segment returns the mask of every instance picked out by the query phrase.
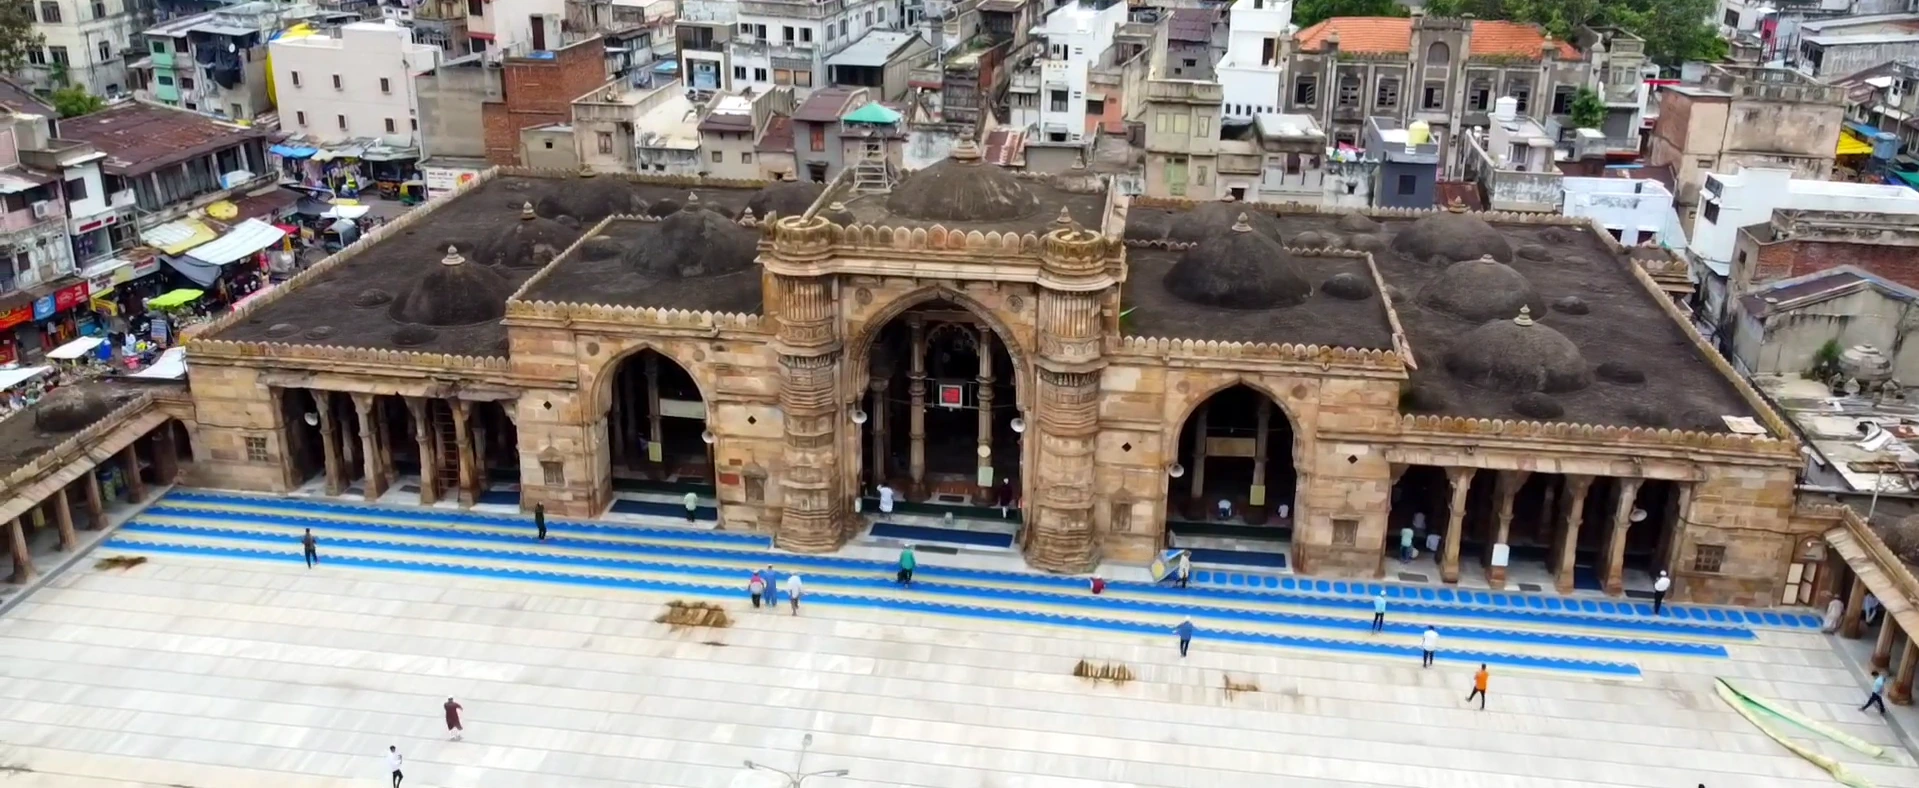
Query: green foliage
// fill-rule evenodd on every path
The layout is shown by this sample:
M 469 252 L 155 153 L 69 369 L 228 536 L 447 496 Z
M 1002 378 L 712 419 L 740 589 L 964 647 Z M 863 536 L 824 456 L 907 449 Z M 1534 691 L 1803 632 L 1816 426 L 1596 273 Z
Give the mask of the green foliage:
M 50 100 L 61 118 L 69 118 L 92 113 L 99 110 L 105 106 L 105 102 L 102 98 L 88 93 L 84 87 L 71 85 L 57 90 L 51 94 Z
M 1607 107 L 1600 95 L 1591 88 L 1581 86 L 1570 104 L 1570 119 L 1576 128 L 1584 128 L 1601 129 L 1607 117 Z
M 1499 19 L 1538 24 L 1558 39 L 1571 41 L 1579 26 L 1618 26 L 1644 39 L 1648 55 L 1658 63 L 1672 65 L 1691 60 L 1713 61 L 1725 58 L 1727 46 L 1707 19 L 1715 11 L 1715 0 L 1428 0 L 1425 11 L 1436 16 L 1459 16 L 1468 12 L 1480 19 Z
M 41 48 L 44 38 L 32 28 L 36 20 L 33 13 L 31 3 L 8 0 L 0 3 L 0 72 L 12 73 L 19 70 L 27 61 L 28 53 Z
M 1303 28 L 1329 18 L 1340 17 L 1402 17 L 1408 15 L 1408 9 L 1396 0 L 1298 0 L 1293 8 L 1293 24 Z
M 1839 364 L 1841 353 L 1841 348 L 1838 340 L 1828 340 L 1815 352 L 1811 366 L 1802 376 L 1807 379 L 1814 380 L 1828 380 L 1839 374 Z

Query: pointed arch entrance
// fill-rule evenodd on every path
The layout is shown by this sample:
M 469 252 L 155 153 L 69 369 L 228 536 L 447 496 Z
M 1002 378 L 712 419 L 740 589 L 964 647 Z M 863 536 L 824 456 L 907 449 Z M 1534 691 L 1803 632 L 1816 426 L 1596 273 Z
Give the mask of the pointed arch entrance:
M 1242 382 L 1222 388 L 1197 404 L 1179 428 L 1175 461 L 1168 468 L 1168 541 L 1172 547 L 1191 550 L 1196 561 L 1278 569 L 1288 565 L 1299 484 L 1294 427 L 1285 409 L 1268 393 Z
M 642 348 L 612 363 L 603 383 L 604 424 L 609 465 L 607 482 L 612 492 L 612 512 L 682 517 L 686 510 L 680 498 L 690 491 L 700 500 L 695 519 L 717 520 L 713 445 L 718 438 L 708 427 L 707 399 L 689 371 L 673 359 L 650 348 Z

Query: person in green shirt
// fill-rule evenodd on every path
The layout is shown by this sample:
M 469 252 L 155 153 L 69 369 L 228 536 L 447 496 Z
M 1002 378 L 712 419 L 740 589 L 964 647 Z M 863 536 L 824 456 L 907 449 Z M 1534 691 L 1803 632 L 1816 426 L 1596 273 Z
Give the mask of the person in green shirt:
M 910 586 L 912 576 L 917 564 L 916 555 L 912 546 L 908 545 L 902 551 L 899 558 L 899 568 L 896 580 L 901 586 Z
M 1405 562 L 1410 562 L 1413 557 L 1413 551 L 1414 529 L 1409 526 L 1401 528 L 1400 535 L 1400 546 L 1401 560 Z
M 683 497 L 685 511 L 686 521 L 690 523 L 695 522 L 695 516 L 698 505 L 698 496 L 693 492 L 689 491 Z

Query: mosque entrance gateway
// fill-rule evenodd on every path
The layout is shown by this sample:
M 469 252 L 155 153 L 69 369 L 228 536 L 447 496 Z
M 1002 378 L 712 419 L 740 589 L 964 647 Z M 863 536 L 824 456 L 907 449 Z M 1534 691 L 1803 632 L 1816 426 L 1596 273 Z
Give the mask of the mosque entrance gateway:
M 1295 519 L 1298 479 L 1294 459 L 1294 431 L 1286 412 L 1265 393 L 1241 383 L 1218 392 L 1197 406 L 1181 428 L 1176 463 L 1168 468 L 1168 529 L 1172 547 L 1192 550 L 1197 562 L 1280 569 L 1285 567 Z
M 1021 455 L 1014 364 L 1001 335 L 964 306 L 937 299 L 907 310 L 880 328 L 869 350 L 869 380 L 858 418 L 862 418 L 862 494 L 876 498 L 879 485 L 887 484 L 905 501 L 995 507 L 1001 497 L 1017 490 Z
M 612 377 L 605 423 L 614 489 L 682 494 L 691 491 L 710 496 L 714 480 L 707 407 L 699 389 L 688 372 L 676 362 L 650 349 L 643 349 L 618 362 Z

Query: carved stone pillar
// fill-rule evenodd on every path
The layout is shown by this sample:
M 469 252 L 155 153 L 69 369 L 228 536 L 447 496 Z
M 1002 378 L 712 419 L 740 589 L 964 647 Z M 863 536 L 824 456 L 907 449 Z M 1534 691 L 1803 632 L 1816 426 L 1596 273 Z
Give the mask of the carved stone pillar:
M 30 582 L 37 577 L 37 570 L 32 562 L 21 519 L 17 517 L 11 519 L 8 526 L 10 547 L 14 568 L 10 579 L 13 584 L 24 584 Z
M 780 521 L 775 535 L 778 547 L 799 552 L 822 552 L 837 549 L 844 541 L 848 525 L 840 464 L 840 431 L 845 416 L 840 393 L 838 367 L 843 351 L 837 328 L 833 283 L 827 278 L 810 274 L 812 264 L 828 255 L 831 242 L 830 223 L 821 218 L 783 217 L 774 223 L 772 244 L 764 256 L 778 298 L 777 333 L 774 344 L 783 374 L 779 403 L 785 415 Z
M 1880 627 L 1870 659 L 1871 668 L 1884 672 L 1889 669 L 1895 638 L 1898 632 L 1898 627 L 1896 621 L 1889 613 L 1881 617 Z
M 992 349 L 995 336 L 992 329 L 985 325 L 979 325 L 978 330 L 979 365 L 978 372 L 976 402 L 978 410 L 978 426 L 977 443 L 978 467 L 982 473 L 976 473 L 976 483 L 981 483 L 980 492 L 983 501 L 990 502 L 993 494 L 991 483 L 993 436 L 993 415 L 992 410 L 994 398 L 993 386 L 994 378 Z
M 1205 473 L 1208 457 L 1209 405 L 1203 403 L 1197 409 L 1194 420 L 1194 436 L 1193 467 L 1188 471 L 1191 478 L 1189 489 L 1190 504 L 1186 516 L 1202 520 L 1206 510 L 1204 499 Z
M 379 412 L 376 395 L 356 392 L 352 396 L 358 418 L 364 468 L 364 496 L 367 501 L 377 501 L 386 491 L 387 481 L 379 448 Z
M 1247 493 L 1247 501 L 1240 515 L 1249 525 L 1261 525 L 1265 523 L 1269 509 L 1267 498 L 1268 489 L 1266 483 L 1269 458 L 1269 433 L 1272 403 L 1261 397 L 1256 408 L 1253 466 L 1251 483 Z
M 1888 700 L 1898 705 L 1911 705 L 1913 701 L 1913 688 L 1915 676 L 1915 669 L 1919 667 L 1919 639 L 1915 639 L 1914 633 L 1906 633 L 1906 642 L 1890 687 Z M 1893 622 L 1888 619 L 1887 626 L 1893 626 Z
M 1565 512 L 1553 562 L 1556 591 L 1562 594 L 1570 593 L 1574 586 L 1574 577 L 1579 531 L 1583 520 L 1585 500 L 1594 478 L 1586 475 L 1568 474 L 1564 478 L 1564 491 L 1562 502 Z
M 1504 564 L 1496 564 L 1493 559 L 1499 546 L 1508 545 L 1516 495 L 1523 487 L 1530 473 L 1526 471 L 1502 471 L 1498 472 L 1495 484 L 1495 499 L 1497 503 L 1496 522 L 1492 542 L 1488 547 L 1484 558 L 1489 584 L 1494 589 L 1505 589 L 1508 567 Z
M 925 471 L 925 411 L 928 386 L 925 370 L 925 357 L 926 341 L 924 320 L 920 314 L 910 314 L 908 320 L 910 345 L 909 390 L 910 403 L 909 424 L 909 463 L 910 495 L 916 499 L 925 497 L 924 481 Z
M 469 426 L 472 416 L 472 403 L 462 399 L 452 399 L 450 403 L 453 415 L 459 478 L 459 501 L 464 506 L 473 506 L 477 501 L 479 487 L 473 454 L 474 448 Z
M 163 486 L 171 485 L 178 480 L 178 450 L 173 422 L 167 420 L 150 433 L 151 464 L 155 472 L 156 483 Z
M 1609 527 L 1605 549 L 1602 559 L 1603 578 L 1602 582 L 1606 595 L 1623 596 L 1623 576 L 1627 538 L 1632 524 L 1631 515 L 1636 507 L 1636 498 L 1644 480 L 1636 478 L 1619 478 L 1617 498 Z
M 96 470 L 90 470 L 84 475 L 85 487 L 85 503 L 88 519 L 87 530 L 100 530 L 108 525 L 108 519 L 105 512 L 104 499 Z
M 1056 572 L 1083 572 L 1097 564 L 1097 536 L 1094 529 L 1093 470 L 1105 327 L 1102 310 L 1105 289 L 1115 286 L 1105 267 L 1110 244 L 1099 233 L 1083 230 L 1062 213 L 1061 222 L 1043 240 L 1037 326 L 1040 346 L 1036 355 L 1036 467 L 1027 482 L 1032 505 L 1022 540 L 1028 562 L 1037 567 Z
M 77 544 L 77 536 L 75 532 L 67 486 L 55 491 L 50 502 L 53 508 L 59 539 L 58 549 L 62 551 L 72 550 Z
M 404 399 L 414 425 L 420 471 L 420 482 L 419 501 L 421 506 L 431 506 L 437 501 L 439 485 L 438 471 L 434 446 L 435 442 L 430 422 L 431 410 L 429 401 L 423 398 L 409 396 Z
M 646 397 L 648 412 L 647 437 L 648 441 L 648 450 L 647 461 L 655 467 L 654 471 L 660 478 L 664 478 L 669 474 L 671 469 L 665 467 L 663 436 L 663 419 L 660 406 L 659 371 L 659 355 L 648 352 L 643 360 L 646 379 Z
M 1449 503 L 1447 530 L 1443 542 L 1443 555 L 1439 557 L 1442 582 L 1457 583 L 1460 575 L 1459 557 L 1468 498 L 1477 468 L 1446 468 L 1450 487 L 1451 497 Z
M 127 478 L 129 502 L 136 504 L 145 501 L 147 494 L 147 488 L 141 473 L 140 463 L 136 441 L 125 448 L 120 455 L 123 465 L 124 472 Z
M 308 393 L 313 400 L 322 440 L 325 474 L 325 493 L 329 496 L 338 496 L 346 486 L 345 473 L 335 416 L 332 405 L 332 396 L 330 392 L 310 389 Z
M 1842 617 L 1839 633 L 1843 638 L 1858 639 L 1862 637 L 1864 632 L 1863 614 L 1864 610 L 1864 598 L 1868 592 L 1862 581 L 1855 575 Z

